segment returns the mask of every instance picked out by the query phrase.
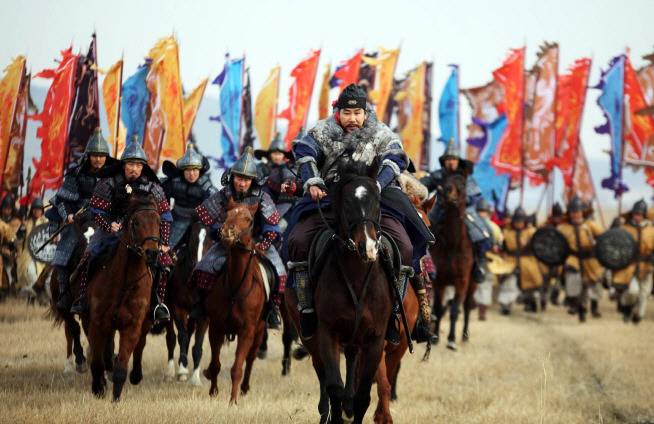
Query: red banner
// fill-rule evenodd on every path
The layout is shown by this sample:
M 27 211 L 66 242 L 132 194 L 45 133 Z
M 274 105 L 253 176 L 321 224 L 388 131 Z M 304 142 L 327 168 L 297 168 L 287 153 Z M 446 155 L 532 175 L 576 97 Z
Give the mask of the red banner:
M 576 195 L 585 202 L 591 202 L 595 197 L 595 189 L 594 189 L 592 177 L 582 145 L 580 143 L 577 156 L 576 157 L 571 178 L 571 184 L 566 186 L 564 190 L 566 198 L 569 201 Z
M 625 161 L 633 163 L 654 166 L 654 117 L 650 114 L 642 114 L 636 113 L 648 106 L 638 75 L 631 64 L 628 58 L 625 62 L 624 89 L 625 103 L 624 126 L 625 156 Z M 647 183 L 654 186 L 654 179 L 651 170 L 648 169 L 647 176 Z
M 21 84 L 12 124 L 9 146 L 6 163 L 2 178 L 2 185 L 3 189 L 16 191 L 20 185 L 21 177 L 23 166 L 25 138 L 26 140 L 27 116 L 29 105 L 30 75 L 24 75 Z
M 53 80 L 47 94 L 42 112 L 31 117 L 33 119 L 41 122 L 41 126 L 37 130 L 36 135 L 41 141 L 41 159 L 33 159 L 35 173 L 30 188 L 30 194 L 33 198 L 40 197 L 42 189 L 54 189 L 59 187 L 63 179 L 64 163 L 64 156 L 68 134 L 72 103 L 75 94 L 74 85 L 77 69 L 79 56 L 72 54 L 72 47 L 61 52 L 62 57 L 57 69 L 47 69 L 34 76 Z
M 286 148 L 290 149 L 291 143 L 299 133 L 301 129 L 305 124 L 308 112 L 321 51 L 316 49 L 310 53 L 309 57 L 300 62 L 292 71 L 291 76 L 295 79 L 289 90 L 289 106 L 279 114 L 280 118 L 288 120 L 288 128 L 285 139 Z
M 558 166 L 563 176 L 565 186 L 569 188 L 572 184 L 573 171 L 577 154 L 577 148 L 580 144 L 579 137 L 582 117 L 591 65 L 591 59 L 583 58 L 576 61 L 566 74 L 560 75 L 559 80 L 556 108 L 556 157 L 548 163 L 548 167 Z
M 358 83 L 361 63 L 362 59 L 363 49 L 360 49 L 354 56 L 338 65 L 333 75 L 332 79 L 338 82 L 339 93 L 346 87 L 351 84 Z
M 491 160 L 492 165 L 501 173 L 509 173 L 514 180 L 520 178 L 522 167 L 522 148 L 525 82 L 524 67 L 524 58 L 525 48 L 512 50 L 502 66 L 493 72 L 494 79 L 504 88 L 504 108 L 507 116 L 508 126 L 499 143 L 498 148 Z

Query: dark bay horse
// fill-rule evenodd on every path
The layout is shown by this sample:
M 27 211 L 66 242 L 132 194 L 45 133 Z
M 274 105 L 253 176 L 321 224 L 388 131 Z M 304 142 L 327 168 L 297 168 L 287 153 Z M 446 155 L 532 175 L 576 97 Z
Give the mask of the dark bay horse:
M 201 222 L 197 221 L 192 224 L 189 230 L 188 238 L 177 250 L 177 260 L 173 269 L 168 283 L 167 298 L 167 304 L 170 305 L 171 320 L 166 329 L 168 356 L 168 364 L 165 376 L 169 381 L 176 377 L 180 381 L 187 381 L 194 386 L 198 386 L 202 384 L 200 377 L 200 364 L 202 356 L 202 346 L 208 326 L 208 319 L 197 321 L 189 317 L 193 302 L 194 291 L 187 283 L 195 266 L 213 243 L 209 235 L 209 231 Z M 196 338 L 192 349 L 193 365 L 193 370 L 190 380 L 188 376 L 188 352 L 192 335 Z M 177 373 L 175 374 L 174 352 L 176 335 L 180 349 Z M 178 331 L 175 336 L 175 327 Z
M 226 337 L 231 339 L 236 338 L 237 344 L 234 361 L 231 371 L 231 387 L 230 404 L 237 404 L 240 385 L 241 394 L 246 394 L 249 390 L 249 380 L 258 349 L 263 339 L 265 324 L 262 315 L 266 297 L 264 282 L 258 259 L 260 253 L 255 250 L 252 233 L 254 220 L 258 205 L 248 205 L 236 203 L 230 199 L 227 208 L 227 216 L 221 228 L 221 240 L 228 252 L 227 260 L 218 282 L 213 287 L 207 297 L 207 308 L 209 320 L 209 337 L 211 348 L 211 362 L 203 374 L 211 381 L 210 396 L 217 396 L 217 377 L 221 369 L 220 352 Z M 247 365 L 243 373 L 243 362 Z
M 466 217 L 466 176 L 456 173 L 448 176 L 444 182 L 442 207 L 444 212 L 443 222 L 437 226 L 432 222 L 432 232 L 437 235 L 438 242 L 429 249 L 437 271 L 433 289 L 434 295 L 434 312 L 436 317 L 435 336 L 437 341 L 439 337 L 440 322 L 445 312 L 443 302 L 446 286 L 454 286 L 455 293 L 450 305 L 450 328 L 447 347 L 452 350 L 456 350 L 456 338 L 455 334 L 456 324 L 461 304 L 464 308 L 464 324 L 462 340 L 467 341 L 469 337 L 469 317 L 473 304 L 473 297 L 477 286 L 471 278 L 474 261 L 473 245 L 468 235 L 465 221 Z
M 368 168 L 363 163 L 339 167 L 340 180 L 328 189 L 333 198 L 332 208 L 336 221 L 335 230 L 338 238 L 329 250 L 325 265 L 315 285 L 315 307 L 318 318 L 318 328 L 313 338 L 303 341 L 312 358 L 313 365 L 320 383 L 320 399 L 318 407 L 322 422 L 343 423 L 343 415 L 357 423 L 361 423 L 370 403 L 370 390 L 384 350 L 386 329 L 391 314 L 393 299 L 391 287 L 379 253 L 380 221 L 380 196 L 375 179 L 377 172 L 376 166 Z M 299 328 L 299 314 L 297 310 L 297 298 L 293 290 L 287 290 L 286 295 L 287 309 L 291 315 L 297 328 Z M 346 356 L 346 384 L 342 380 L 339 365 L 341 350 Z
M 142 379 L 141 360 L 147 334 L 150 328 L 150 320 L 146 319 L 150 306 L 153 277 L 151 269 L 158 257 L 160 240 L 160 218 L 155 201 L 150 194 L 134 193 L 130 197 L 127 215 L 124 221 L 119 241 L 109 258 L 100 265 L 100 269 L 89 278 L 88 294 L 90 310 L 88 315 L 83 320 L 88 336 L 91 357 L 92 391 L 98 397 L 104 396 L 106 385 L 105 370 L 112 370 L 113 401 L 119 400 L 127 375 L 128 360 L 133 356 L 133 368 L 130 374 L 130 382 L 137 385 Z M 117 355 L 111 364 L 114 336 L 117 331 L 120 337 Z

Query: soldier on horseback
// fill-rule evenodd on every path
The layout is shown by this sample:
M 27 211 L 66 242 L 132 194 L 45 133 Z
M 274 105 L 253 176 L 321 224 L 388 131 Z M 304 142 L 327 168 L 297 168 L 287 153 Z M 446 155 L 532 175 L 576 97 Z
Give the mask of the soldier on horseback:
M 172 216 L 165 194 L 154 171 L 148 166 L 145 152 L 136 137 L 126 147 L 118 163 L 102 172 L 103 178 L 98 182 L 90 201 L 90 209 L 97 228 L 91 240 L 80 266 L 80 296 L 71 309 L 72 314 L 85 314 L 88 310 L 88 303 L 86 293 L 86 287 L 91 275 L 94 260 L 114 248 L 120 239 L 129 201 L 129 194 L 134 191 L 151 194 L 154 198 L 161 218 L 160 231 L 160 240 L 159 269 L 152 272 L 155 277 L 153 284 L 153 300 L 150 304 L 155 305 L 153 313 L 155 322 L 164 322 L 170 319 L 168 308 L 163 302 L 167 277 L 172 260 L 169 254 L 169 245 Z
M 177 250 L 184 240 L 188 230 L 192 223 L 195 212 L 195 208 L 217 191 L 211 181 L 208 162 L 189 144 L 184 155 L 174 164 L 166 160 L 162 168 L 167 177 L 161 184 L 167 199 L 174 199 L 174 205 L 172 211 L 173 220 L 171 228 L 170 246 L 173 251 Z
M 414 272 L 413 283 L 419 296 L 425 296 L 424 281 L 420 275 L 420 259 L 425 255 L 428 244 L 433 243 L 433 236 L 417 213 L 413 205 L 397 184 L 397 178 L 410 164 L 398 135 L 394 133 L 383 123 L 378 121 L 373 109 L 368 107 L 366 92 L 359 86 L 352 84 L 345 88 L 336 102 L 333 116 L 319 122 L 303 137 L 295 141 L 293 149 L 299 169 L 305 195 L 293 210 L 289 224 L 288 255 L 293 268 L 292 279 L 297 295 L 302 337 L 310 340 L 317 326 L 317 317 L 313 303 L 313 288 L 309 280 L 308 263 L 310 246 L 314 237 L 327 227 L 335 214 L 329 208 L 331 200 L 327 191 L 327 185 L 338 180 L 337 163 L 342 160 L 351 160 L 365 163 L 369 166 L 376 162 L 382 164 L 376 179 L 381 195 L 382 215 L 379 223 L 382 230 L 393 239 L 398 246 L 403 267 L 398 281 L 400 294 L 405 293 L 407 281 Z M 401 300 L 396 300 L 387 329 L 387 340 L 395 344 L 399 343 L 399 333 L 397 323 Z M 420 332 L 429 335 L 427 324 L 422 322 Z
M 437 191 L 437 201 L 428 216 L 437 235 L 441 228 L 444 218 L 443 200 L 442 191 L 447 177 L 453 174 L 460 174 L 466 176 L 466 192 L 467 196 L 466 225 L 471 240 L 473 244 L 475 256 L 475 264 L 472 277 L 478 284 L 484 281 L 484 268 L 483 263 L 486 251 L 492 247 L 491 237 L 483 221 L 476 212 L 476 205 L 482 198 L 481 190 L 472 176 L 474 164 L 470 161 L 462 158 L 454 140 L 450 140 L 444 153 L 439 159 L 441 168 L 433 171 L 428 175 L 420 179 L 430 192 Z
M 254 220 L 253 235 L 258 240 L 255 246 L 256 250 L 262 253 L 273 268 L 277 278 L 276 288 L 271 287 L 269 306 L 268 323 L 271 328 L 277 328 L 279 324 L 279 290 L 285 286 L 287 274 L 282 260 L 273 244 L 281 233 L 279 228 L 280 216 L 271 197 L 262 189 L 252 149 L 248 148 L 244 153 L 222 177 L 223 188 L 204 201 L 196 210 L 201 222 L 219 234 L 227 214 L 227 206 L 230 200 L 248 205 L 259 205 Z M 191 284 L 198 289 L 198 298 L 191 314 L 196 319 L 206 315 L 205 300 L 210 290 L 218 279 L 227 259 L 227 251 L 223 243 L 215 243 L 196 266 L 191 277 Z
M 57 273 L 59 285 L 59 297 L 56 307 L 63 312 L 67 312 L 70 308 L 73 300 L 70 290 L 70 262 L 82 236 L 79 229 L 93 225 L 93 215 L 88 208 L 94 189 L 100 178 L 99 172 L 117 162 L 110 155 L 110 146 L 102 135 L 100 128 L 97 128 L 94 134 L 88 141 L 84 155 L 79 163 L 67 172 L 62 186 L 50 202 L 54 206 L 47 211 L 46 216 L 50 222 L 66 226 L 61 233 L 52 264 Z M 74 220 L 79 225 L 74 225 Z

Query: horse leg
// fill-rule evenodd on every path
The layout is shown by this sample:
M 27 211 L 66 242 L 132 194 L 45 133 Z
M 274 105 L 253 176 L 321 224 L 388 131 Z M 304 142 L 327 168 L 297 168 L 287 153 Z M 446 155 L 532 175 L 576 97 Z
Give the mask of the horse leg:
M 317 376 L 319 380 L 320 390 L 320 396 L 319 400 L 318 409 L 320 416 L 320 424 L 326 424 L 329 417 L 329 400 L 326 388 L 325 375 L 324 370 L 317 357 L 318 356 L 312 356 L 312 363 Z
M 246 326 L 239 331 L 237 338 L 237 345 L 233 364 L 231 370 L 231 385 L 230 405 L 236 405 L 238 401 L 239 386 L 243 376 L 243 365 L 248 354 L 254 342 L 255 334 L 255 329 L 253 324 L 246 324 Z
M 81 341 L 81 328 L 77 321 L 72 317 L 71 317 L 69 322 L 71 326 L 72 340 L 72 346 L 73 352 L 75 356 L 75 363 L 76 367 L 75 369 L 78 373 L 82 373 L 86 372 L 87 368 L 86 360 L 83 349 Z
M 355 392 L 356 364 L 358 351 L 357 347 L 350 346 L 345 348 L 344 352 L 346 360 L 346 380 L 343 399 L 343 411 L 348 420 L 351 420 L 353 416 L 353 400 Z
M 241 384 L 241 392 L 244 396 L 249 391 L 250 385 L 249 387 L 250 377 L 254 361 L 257 358 L 260 351 L 260 345 L 268 333 L 264 322 L 260 321 L 258 325 L 261 327 L 255 336 L 255 339 L 246 358 L 246 363 L 245 370 L 242 383 Z
M 189 383 L 194 386 L 201 386 L 202 384 L 200 373 L 200 367 L 203 350 L 202 346 L 207 329 L 208 325 L 208 321 L 206 319 L 198 322 L 195 328 L 195 342 L 193 347 L 192 352 L 194 367 L 193 373 Z
M 119 333 L 120 337 L 118 354 L 114 361 L 114 365 L 112 374 L 113 390 L 113 401 L 119 401 L 124 384 L 127 378 L 127 372 L 128 362 L 134 351 L 142 336 L 142 331 L 141 326 L 130 325 L 123 328 Z
M 166 332 L 167 360 L 167 365 L 166 370 L 164 374 L 164 380 L 168 382 L 172 381 L 175 377 L 174 351 L 176 344 L 176 337 L 174 324 L 172 319 L 166 326 Z
M 389 377 L 391 384 L 391 401 L 393 401 L 397 400 L 398 396 L 397 395 L 397 384 L 399 373 L 401 367 L 401 363 L 402 362 L 398 361 L 397 366 L 394 373 L 389 373 Z
M 177 328 L 177 341 L 179 345 L 179 358 L 177 376 L 178 381 L 186 381 L 188 377 L 188 352 L 190 341 L 190 333 L 188 327 L 188 320 L 187 316 L 182 317 L 179 310 L 175 309 L 175 316 L 174 320 Z
M 289 318 L 287 316 L 286 309 L 282 307 L 283 329 L 282 337 L 283 347 L 282 372 L 283 377 L 290 374 L 291 368 L 291 349 L 292 343 L 295 338 L 294 330 Z
M 265 328 L 263 334 L 263 339 L 258 349 L 257 353 L 257 357 L 260 359 L 265 359 L 267 355 L 267 351 L 268 347 L 267 344 L 269 333 L 268 335 L 268 330 L 269 329 Z
M 440 286 L 435 288 L 434 293 L 434 306 L 433 310 L 435 315 L 434 340 L 433 343 L 438 344 L 440 337 L 440 326 L 441 320 L 444 314 L 443 297 L 444 297 L 445 287 Z
M 320 354 L 321 361 L 324 367 L 325 383 L 326 389 L 330 402 L 330 418 L 332 423 L 339 424 L 343 422 L 342 417 L 342 403 L 344 388 L 340 372 L 339 362 L 340 358 L 340 345 L 337 340 L 330 337 L 325 330 L 319 328 L 316 335 L 317 339 L 318 350 Z
M 133 354 L 132 365 L 132 369 L 129 375 L 130 383 L 133 385 L 137 385 L 141 382 L 143 377 L 142 368 L 142 356 L 144 348 L 146 344 L 147 331 L 143 330 L 140 338 L 135 348 Z
M 103 358 L 106 341 L 106 335 L 102 333 L 98 323 L 91 321 L 89 328 L 89 336 L 90 358 L 91 362 L 90 365 L 92 376 L 92 393 L 97 397 L 104 397 L 106 386 L 106 381 L 104 373 L 105 369 L 105 363 Z
M 473 298 L 469 293 L 465 300 L 463 305 L 464 309 L 464 324 L 462 336 L 462 341 L 467 342 L 470 336 L 469 329 L 469 319 L 472 308 L 472 304 Z
M 390 415 L 391 384 L 388 377 L 389 376 L 387 366 L 388 355 L 386 353 L 382 353 L 382 358 L 379 363 L 379 366 L 376 373 L 376 378 L 378 398 L 377 407 L 374 414 L 374 422 L 377 424 L 392 423 L 392 419 Z
M 71 318 L 66 316 L 64 323 L 64 328 L 66 340 L 66 360 L 65 360 L 63 373 L 66 374 L 73 373 L 73 343 L 72 326 L 70 322 Z
M 371 396 L 371 389 L 374 378 L 379 366 L 385 342 L 383 337 L 375 341 L 365 349 L 360 352 L 357 364 L 358 378 L 358 386 L 354 398 L 354 424 L 362 423 L 367 410 L 370 404 Z
M 217 378 L 221 368 L 220 357 L 220 352 L 225 336 L 221 326 L 220 329 L 217 324 L 209 324 L 209 338 L 211 349 L 211 361 L 204 373 L 205 377 L 210 380 L 211 384 L 209 394 L 212 397 L 218 395 Z
M 450 306 L 450 331 L 449 331 L 447 348 L 451 350 L 456 351 L 457 349 L 455 340 L 456 340 L 455 334 L 456 324 L 458 318 L 460 303 L 458 296 L 455 296 Z

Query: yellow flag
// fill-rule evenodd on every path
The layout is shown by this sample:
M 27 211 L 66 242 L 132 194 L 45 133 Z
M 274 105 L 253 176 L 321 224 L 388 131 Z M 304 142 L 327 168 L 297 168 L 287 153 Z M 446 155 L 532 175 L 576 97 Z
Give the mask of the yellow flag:
M 151 92 L 151 96 L 156 96 L 155 102 L 159 105 L 161 124 L 164 131 L 160 146 L 158 158 L 149 158 L 152 164 L 156 164 L 155 173 L 158 169 L 158 165 L 165 160 L 170 160 L 174 162 L 183 155 L 185 147 L 183 120 L 183 99 L 179 67 L 178 48 L 176 40 L 171 36 L 158 41 L 156 45 L 149 52 L 148 57 L 152 62 L 147 79 L 152 82 L 147 84 L 155 89 Z M 146 125 L 146 132 L 149 125 L 149 121 Z
M 191 93 L 184 101 L 183 117 L 184 135 L 184 139 L 186 142 L 189 138 L 193 124 L 202 100 L 208 81 L 208 79 L 204 79 Z
M 322 81 L 320 92 L 319 103 L 319 119 L 324 119 L 328 117 L 330 108 L 330 101 L 329 97 L 330 89 L 330 84 L 329 84 L 331 72 L 331 65 L 326 63 Z
M 376 67 L 375 80 L 374 88 L 369 94 L 371 102 L 376 105 L 376 113 L 380 121 L 385 121 L 386 110 L 388 102 L 393 86 L 393 80 L 396 66 L 400 51 L 400 49 L 384 49 L 383 47 L 379 49 L 379 53 L 376 58 L 363 56 L 362 60 L 369 65 Z
M 277 105 L 278 101 L 280 73 L 280 66 L 276 66 L 271 70 L 269 75 L 258 95 L 255 102 L 254 111 L 254 123 L 258 136 L 261 149 L 268 149 L 275 134 L 276 128 Z
M 120 107 L 122 84 L 123 60 L 121 59 L 114 64 L 106 73 L 102 86 L 103 100 L 109 128 L 109 143 L 114 149 L 114 156 L 118 158 L 124 149 L 125 145 L 126 130 L 120 119 Z
M 11 131 L 22 79 L 25 72 L 25 66 L 26 60 L 24 56 L 17 56 L 4 70 L 4 75 L 0 81 L 0 179 L 4 171 L 11 138 Z
M 423 62 L 407 76 L 401 91 L 396 95 L 395 99 L 400 103 L 399 110 L 400 135 L 405 151 L 417 167 L 421 162 L 422 149 L 424 140 L 423 125 L 423 121 L 425 98 L 425 80 L 427 64 Z

